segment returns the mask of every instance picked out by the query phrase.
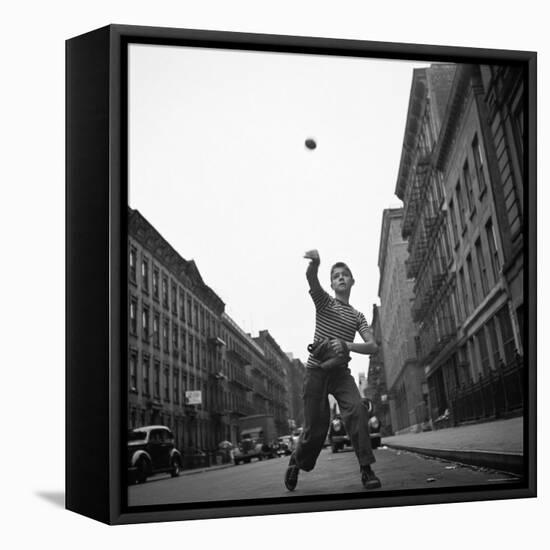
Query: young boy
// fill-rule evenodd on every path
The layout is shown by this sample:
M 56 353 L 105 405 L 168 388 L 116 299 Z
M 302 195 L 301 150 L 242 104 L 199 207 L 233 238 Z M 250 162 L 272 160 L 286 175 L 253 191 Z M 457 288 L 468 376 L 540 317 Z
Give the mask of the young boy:
M 304 384 L 304 428 L 296 449 L 291 456 L 285 476 L 285 486 L 290 492 L 296 487 L 300 470 L 311 471 L 314 467 L 326 437 L 330 416 L 328 394 L 332 394 L 338 403 L 346 429 L 349 435 L 360 465 L 361 479 L 366 490 L 382 487 L 380 481 L 369 466 L 376 461 L 372 452 L 368 428 L 368 414 L 362 403 L 361 396 L 348 367 L 349 353 L 374 354 L 378 349 L 364 316 L 349 304 L 350 291 L 355 281 L 348 266 L 340 261 L 331 268 L 331 287 L 334 292 L 334 298 L 324 291 L 318 280 L 319 254 L 317 250 L 310 250 L 303 256 L 310 260 L 306 274 L 316 311 L 315 342 L 329 338 L 332 351 L 342 357 L 342 363 L 325 369 L 322 362 L 310 355 L 307 362 Z M 361 335 L 364 343 L 353 343 L 356 331 Z

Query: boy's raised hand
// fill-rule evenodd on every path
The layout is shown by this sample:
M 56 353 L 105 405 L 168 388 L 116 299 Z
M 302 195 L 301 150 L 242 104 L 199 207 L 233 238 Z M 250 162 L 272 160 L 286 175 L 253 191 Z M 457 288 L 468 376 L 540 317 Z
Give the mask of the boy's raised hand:
M 320 263 L 320 258 L 319 253 L 317 249 L 313 249 L 308 251 L 304 253 L 304 258 L 307 259 L 311 260 L 316 263 Z

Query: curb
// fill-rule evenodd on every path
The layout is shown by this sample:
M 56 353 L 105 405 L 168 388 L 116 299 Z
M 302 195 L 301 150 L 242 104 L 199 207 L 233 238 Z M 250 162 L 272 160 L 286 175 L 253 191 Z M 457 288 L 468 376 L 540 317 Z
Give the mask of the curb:
M 519 475 L 524 475 L 524 458 L 522 453 L 503 453 L 496 451 L 464 450 L 448 449 L 434 449 L 414 447 L 394 444 L 381 443 L 389 448 L 408 451 L 423 455 L 480 467 L 488 468 L 508 473 Z

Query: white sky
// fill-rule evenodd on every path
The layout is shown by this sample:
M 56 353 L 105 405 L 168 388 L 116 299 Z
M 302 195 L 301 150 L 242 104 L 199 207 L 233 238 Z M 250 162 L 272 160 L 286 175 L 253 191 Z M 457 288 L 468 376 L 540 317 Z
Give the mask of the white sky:
M 314 310 L 305 276 L 307 261 L 302 258 L 304 251 L 317 247 L 321 256 L 320 281 L 329 292 L 329 268 L 335 261 L 346 261 L 357 280 L 349 301 L 371 321 L 373 303 L 380 303 L 377 295 L 379 276 L 377 261 L 383 208 L 402 206 L 394 193 L 401 152 L 413 68 L 427 65 L 419 63 L 337 57 L 141 45 L 129 46 L 129 200 L 186 260 L 194 259 L 204 280 L 226 304 L 226 311 L 247 333 L 267 328 L 284 350 L 305 361 L 314 330 Z M 368 370 L 368 357 L 354 354 L 350 366 L 354 375 Z M 306 138 L 315 137 L 318 147 L 311 152 L 303 144 Z

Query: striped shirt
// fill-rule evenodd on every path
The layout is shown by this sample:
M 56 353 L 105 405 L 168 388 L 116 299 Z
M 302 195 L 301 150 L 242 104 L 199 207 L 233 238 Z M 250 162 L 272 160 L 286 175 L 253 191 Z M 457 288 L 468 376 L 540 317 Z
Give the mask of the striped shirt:
M 363 314 L 355 309 L 350 305 L 342 302 L 332 297 L 324 290 L 320 287 L 309 291 L 314 303 L 316 311 L 316 323 L 315 328 L 314 341 L 321 340 L 325 338 L 338 338 L 348 342 L 354 342 L 356 331 L 364 335 L 369 329 L 368 324 Z M 310 355 L 307 362 L 307 367 L 317 367 L 320 363 Z

